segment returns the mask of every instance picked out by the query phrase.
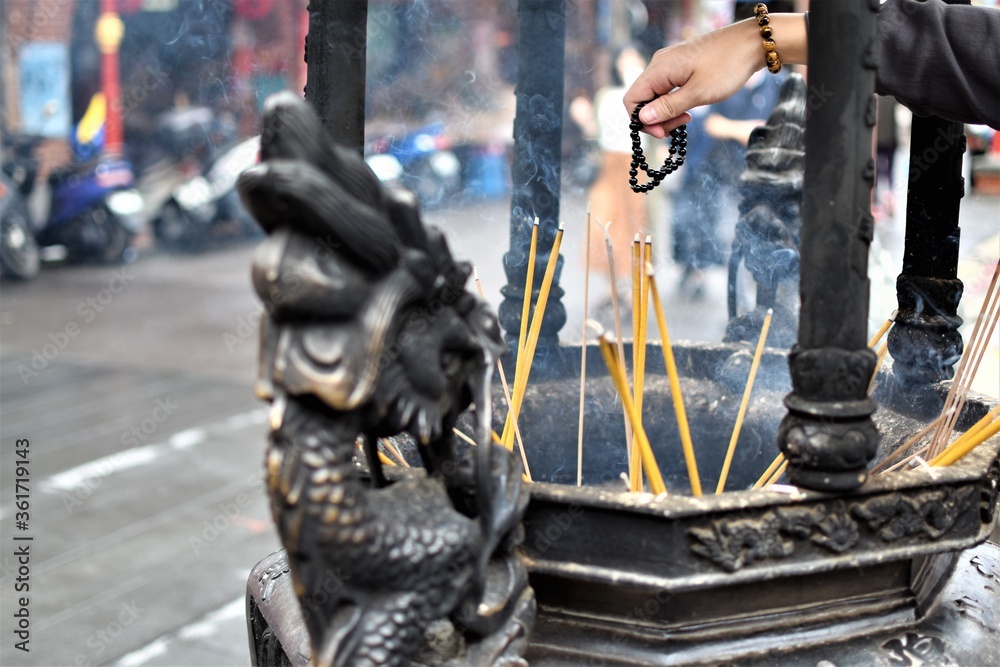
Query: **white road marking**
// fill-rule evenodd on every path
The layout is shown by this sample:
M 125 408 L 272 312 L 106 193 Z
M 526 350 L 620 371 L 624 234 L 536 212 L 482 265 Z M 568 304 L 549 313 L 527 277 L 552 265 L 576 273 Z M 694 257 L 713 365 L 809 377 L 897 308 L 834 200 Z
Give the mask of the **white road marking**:
M 161 637 L 146 645 L 121 657 L 115 664 L 120 667 L 137 667 L 146 664 L 150 661 L 166 653 L 169 645 L 167 640 Z
M 206 440 L 207 436 L 207 432 L 202 428 L 192 428 L 177 433 L 171 436 L 168 441 L 169 445 L 177 449 L 186 449 L 200 444 Z
M 52 476 L 41 482 L 41 489 L 48 492 L 71 491 L 81 486 L 88 481 L 96 478 L 107 477 L 116 472 L 150 463 L 159 458 L 163 448 L 159 443 L 120 451 L 104 457 L 88 462 Z
M 152 463 L 169 450 L 174 449 L 184 450 L 204 443 L 213 434 L 222 433 L 266 422 L 268 412 L 266 408 L 260 408 L 252 411 L 235 415 L 198 427 L 187 429 L 173 434 L 163 442 L 122 450 L 53 475 L 43 480 L 40 484 L 41 490 L 51 493 L 74 490 L 82 486 L 89 480 L 108 477 L 114 473 Z
M 114 664 L 120 667 L 141 667 L 154 659 L 167 654 L 176 643 L 183 642 L 189 642 L 213 636 L 219 631 L 222 624 L 244 618 L 246 602 L 244 595 L 205 615 L 201 618 L 168 635 L 161 636 L 144 646 L 121 657 Z
M 220 608 L 208 614 L 200 620 L 186 626 L 178 632 L 178 637 L 183 640 L 193 640 L 212 636 L 216 633 L 220 624 L 235 618 L 245 618 L 246 602 L 245 597 L 241 596 Z

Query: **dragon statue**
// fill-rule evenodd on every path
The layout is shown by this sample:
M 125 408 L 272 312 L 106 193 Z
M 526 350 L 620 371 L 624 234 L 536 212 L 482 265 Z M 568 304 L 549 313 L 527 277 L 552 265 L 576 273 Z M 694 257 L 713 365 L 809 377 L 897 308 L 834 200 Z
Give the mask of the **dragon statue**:
M 268 235 L 255 254 L 251 277 L 268 315 L 262 321 L 258 395 L 271 403 L 266 471 L 273 516 L 287 553 L 294 585 L 311 642 L 313 664 L 324 667 L 432 665 L 527 665 L 521 657 L 535 614 L 534 596 L 516 548 L 524 534 L 520 522 L 528 499 L 517 467 L 507 451 L 490 444 L 489 377 L 503 343 L 496 319 L 483 302 L 464 289 L 471 267 L 454 260 L 441 232 L 423 226 L 412 194 L 382 187 L 358 154 L 332 143 L 311 107 L 289 92 L 270 97 L 265 109 L 260 163 L 240 176 L 239 189 L 243 202 Z M 384 471 L 378 457 L 378 439 L 403 433 L 414 436 L 426 474 Z M 473 405 L 478 446 L 461 449 L 451 433 L 456 420 Z M 358 441 L 364 449 L 359 461 L 354 458 Z

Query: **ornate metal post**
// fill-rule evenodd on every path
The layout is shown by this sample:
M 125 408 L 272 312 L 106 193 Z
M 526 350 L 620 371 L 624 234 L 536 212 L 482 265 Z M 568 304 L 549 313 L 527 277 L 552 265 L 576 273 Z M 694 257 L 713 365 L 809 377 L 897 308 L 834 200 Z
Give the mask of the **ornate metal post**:
M 965 195 L 961 161 L 967 145 L 962 124 L 935 117 L 915 117 L 912 123 L 906 218 L 905 246 L 902 271 L 897 280 L 898 315 L 888 338 L 889 350 L 893 359 L 893 371 L 899 384 L 923 384 L 950 379 L 963 350 L 963 342 L 958 329 L 963 322 L 956 312 L 963 292 L 963 284 L 957 277 L 960 238 L 959 217 L 960 200 Z
M 323 124 L 337 142 L 363 152 L 364 140 L 366 58 L 368 0 L 311 0 L 307 9 L 309 16 L 309 31 L 306 38 L 307 85 L 306 98 L 317 112 Z
M 510 348 L 515 348 L 519 331 L 533 220 L 538 217 L 540 224 L 533 291 L 530 297 L 534 306 L 556 232 L 559 218 L 566 11 L 565 0 L 520 0 L 518 4 L 519 25 L 518 48 L 518 72 L 512 174 L 513 188 L 510 225 L 510 249 L 504 256 L 504 267 L 508 283 L 501 291 L 504 297 L 497 313 Z M 563 290 L 558 287 L 563 261 L 560 256 L 541 334 L 540 347 L 558 344 L 558 333 L 567 320 L 562 300 Z
M 779 444 L 789 462 L 789 477 L 795 485 L 821 490 L 848 490 L 859 486 L 867 480 L 866 466 L 876 452 L 878 433 L 871 419 L 876 406 L 866 393 L 876 358 L 866 344 L 869 295 L 868 254 L 873 231 L 870 201 L 875 169 L 872 154 L 872 131 L 876 118 L 874 90 L 874 46 L 877 0 L 819 0 L 810 7 L 809 74 L 810 93 L 806 103 L 811 112 L 807 125 L 801 246 L 800 317 L 797 344 L 789 355 L 793 389 L 784 402 L 789 411 L 779 428 Z

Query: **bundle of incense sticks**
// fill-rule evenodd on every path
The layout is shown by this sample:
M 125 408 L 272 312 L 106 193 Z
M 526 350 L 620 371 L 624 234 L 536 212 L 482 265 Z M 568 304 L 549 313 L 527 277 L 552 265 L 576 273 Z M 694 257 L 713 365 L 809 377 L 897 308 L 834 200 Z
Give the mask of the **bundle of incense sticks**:
M 953 464 L 972 451 L 978 446 L 1000 432 L 1000 406 L 996 406 L 960 437 L 949 445 L 936 457 L 928 462 L 932 466 L 945 466 Z
M 555 272 L 564 231 L 563 223 L 559 224 L 543 278 L 533 316 L 523 343 L 519 343 L 519 347 L 515 371 L 514 390 L 511 396 L 512 401 L 501 437 L 506 448 L 512 452 L 515 427 L 521 409 L 534 357 Z M 533 241 L 530 256 L 533 260 L 537 239 L 537 233 L 533 231 Z M 530 301 L 531 290 L 529 285 L 526 289 L 524 298 L 526 303 Z M 524 330 L 524 320 L 522 320 L 522 333 Z M 525 309 L 521 313 L 524 317 Z
M 928 450 L 929 457 L 933 458 L 939 456 L 946 446 L 964 406 L 970 388 L 1000 317 L 1000 290 L 997 290 L 997 283 L 1000 276 L 1000 261 L 998 261 L 967 346 L 961 358 L 942 411 L 954 410 L 936 429 Z
M 612 380 L 622 401 L 636 437 L 636 444 L 643 462 L 643 468 L 648 479 L 652 492 L 658 495 L 668 493 L 661 473 L 641 421 L 641 416 L 637 414 L 635 405 L 630 394 L 623 362 L 610 338 L 596 322 L 590 323 L 600 332 L 599 339 L 600 348 Z

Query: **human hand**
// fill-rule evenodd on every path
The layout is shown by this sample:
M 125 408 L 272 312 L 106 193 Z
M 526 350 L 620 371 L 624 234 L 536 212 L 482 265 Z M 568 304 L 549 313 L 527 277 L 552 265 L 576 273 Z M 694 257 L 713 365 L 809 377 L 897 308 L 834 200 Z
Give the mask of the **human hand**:
M 691 120 L 689 110 L 698 106 L 715 103 L 728 98 L 742 87 L 754 72 L 766 66 L 759 28 L 755 19 L 748 19 L 716 30 L 679 44 L 662 49 L 654 54 L 650 64 L 627 91 L 623 101 L 629 116 L 639 102 L 649 101 L 639 114 L 644 131 L 658 138 L 665 138 L 671 130 Z M 787 64 L 804 63 L 806 52 L 805 24 L 802 14 L 773 14 L 771 20 L 782 61 Z

